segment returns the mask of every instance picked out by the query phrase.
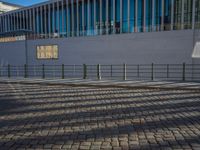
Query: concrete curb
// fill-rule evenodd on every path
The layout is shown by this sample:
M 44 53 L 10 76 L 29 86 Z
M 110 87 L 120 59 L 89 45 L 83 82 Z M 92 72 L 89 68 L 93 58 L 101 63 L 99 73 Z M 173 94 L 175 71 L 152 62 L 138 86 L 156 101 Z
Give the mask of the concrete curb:
M 146 86 L 140 86 L 142 85 L 136 86 L 127 85 L 113 84 L 108 84 L 104 85 L 100 84 L 78 83 L 65 83 L 67 82 L 59 83 L 55 83 L 46 81 L 42 82 L 38 81 L 37 82 L 25 81 L 0 81 L 0 83 L 6 84 L 8 83 L 19 84 L 26 84 L 47 85 L 52 86 L 50 85 L 59 86 L 64 86 L 81 87 L 85 87 L 102 88 L 117 88 L 134 89 L 145 89 L 162 90 L 183 90 L 192 91 L 196 91 L 200 92 L 200 88 L 190 88 L 178 86 L 174 87 L 155 86 L 148 85 Z

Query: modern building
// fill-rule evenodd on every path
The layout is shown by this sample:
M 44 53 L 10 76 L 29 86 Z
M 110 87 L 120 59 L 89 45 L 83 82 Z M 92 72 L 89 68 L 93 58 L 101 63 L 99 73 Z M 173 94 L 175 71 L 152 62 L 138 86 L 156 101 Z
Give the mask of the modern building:
M 90 64 L 112 64 L 127 63 L 131 64 L 142 63 L 194 63 L 199 60 L 195 57 L 193 52 L 195 45 L 199 38 L 198 30 L 200 27 L 200 0 L 52 0 L 46 2 L 4 13 L 0 15 L 0 56 L 1 64 L 63 64 L 81 64 L 85 63 Z M 194 50 L 198 51 L 198 45 Z
M 2 1 L 0 1 L 0 14 L 3 13 L 14 10 L 21 8 L 22 6 L 17 5 L 9 3 Z

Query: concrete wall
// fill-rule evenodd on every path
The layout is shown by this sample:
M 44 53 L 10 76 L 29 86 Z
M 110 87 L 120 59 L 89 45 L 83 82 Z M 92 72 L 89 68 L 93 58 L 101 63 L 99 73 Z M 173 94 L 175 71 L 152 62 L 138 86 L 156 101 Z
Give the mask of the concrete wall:
M 186 62 L 187 63 L 192 63 L 192 59 L 191 57 L 193 49 L 193 30 L 182 30 L 180 31 L 169 31 L 161 32 L 141 33 L 137 33 L 117 35 L 94 36 L 88 37 L 81 37 L 54 39 L 32 40 L 28 40 L 28 60 L 29 64 L 84 64 L 82 63 L 91 64 L 120 64 L 124 63 L 133 64 L 166 63 L 173 64 Z M 25 49 L 24 42 L 14 42 L 12 43 L 0 43 L 0 58 L 5 61 L 11 64 L 21 64 L 25 63 Z M 59 48 L 59 60 L 36 60 L 36 45 L 45 45 L 47 44 L 58 44 Z
M 26 59 L 25 55 L 26 57 L 25 48 L 25 41 L 17 41 L 19 42 L 14 42 L 0 43 L 0 65 L 5 65 L 9 64 L 16 65 L 25 64 L 26 60 L 25 57 Z

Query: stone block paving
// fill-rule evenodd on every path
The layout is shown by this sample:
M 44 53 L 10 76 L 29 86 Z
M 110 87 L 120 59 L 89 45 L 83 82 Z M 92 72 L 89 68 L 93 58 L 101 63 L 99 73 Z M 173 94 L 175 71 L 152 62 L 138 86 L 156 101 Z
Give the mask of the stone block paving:
M 200 92 L 191 90 L 168 90 L 146 89 L 105 88 L 85 87 L 74 87 L 58 85 L 44 85 L 36 84 L 32 85 L 24 84 L 6 84 L 0 83 L 0 150 L 8 149 L 11 150 L 17 149 L 21 150 L 28 149 L 75 149 L 85 150 L 89 149 L 93 150 L 106 149 L 104 150 L 153 149 L 164 149 L 168 150 L 173 149 L 200 149 Z

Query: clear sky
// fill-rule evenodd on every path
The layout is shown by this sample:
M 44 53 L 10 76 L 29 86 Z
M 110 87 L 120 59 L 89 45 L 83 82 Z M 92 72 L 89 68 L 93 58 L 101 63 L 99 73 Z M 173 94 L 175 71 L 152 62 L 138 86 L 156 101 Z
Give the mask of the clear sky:
M 47 1 L 49 0 L 1 0 L 3 1 L 11 3 L 20 5 L 25 6 L 27 6 L 42 2 Z

